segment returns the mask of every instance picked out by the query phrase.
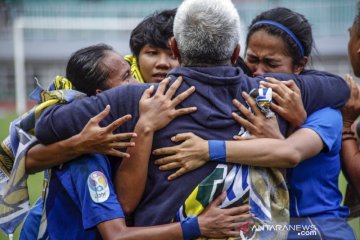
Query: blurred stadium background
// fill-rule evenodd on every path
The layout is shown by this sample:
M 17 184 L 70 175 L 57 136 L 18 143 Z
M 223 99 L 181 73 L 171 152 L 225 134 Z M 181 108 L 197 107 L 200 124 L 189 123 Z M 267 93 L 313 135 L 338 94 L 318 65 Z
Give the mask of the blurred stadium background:
M 83 47 L 102 42 L 112 45 L 119 52 L 124 55 L 129 53 L 128 41 L 131 30 L 141 19 L 157 10 L 176 8 L 182 0 L 64 0 L 60 1 L 52 0 L 0 0 L 0 136 L 2 140 L 6 136 L 8 123 L 16 116 L 16 112 L 22 112 L 33 103 L 25 101 L 35 85 L 34 77 L 38 78 L 41 85 L 46 87 L 56 75 L 65 74 L 65 68 L 67 60 L 71 53 Z M 352 73 L 347 56 L 348 29 L 351 25 L 356 13 L 356 6 L 357 0 L 305 0 L 300 1 L 286 0 L 233 0 L 240 14 L 245 37 L 247 27 L 253 18 L 262 11 L 278 6 L 288 7 L 305 15 L 313 26 L 315 45 L 311 66 L 320 70 L 325 70 L 342 76 L 346 73 Z M 39 175 L 31 179 L 30 185 L 36 186 L 34 192 L 34 196 L 38 195 L 40 182 Z M 359 238 L 360 220 L 352 221 L 353 228 L 357 230 Z M 342 177 L 340 186 L 343 190 L 345 185 Z M 14 79 L 18 79 L 20 84 L 16 85 Z M 1 234 L 0 239 L 5 239 Z

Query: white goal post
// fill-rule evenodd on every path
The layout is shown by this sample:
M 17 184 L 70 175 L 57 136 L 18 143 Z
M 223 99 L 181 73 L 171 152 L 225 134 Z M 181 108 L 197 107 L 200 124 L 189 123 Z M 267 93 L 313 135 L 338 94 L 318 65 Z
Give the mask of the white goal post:
M 27 29 L 57 30 L 85 30 L 108 31 L 128 31 L 133 29 L 143 18 L 103 18 L 63 17 L 19 17 L 14 19 L 13 28 L 14 54 L 15 82 L 16 113 L 19 115 L 26 111 L 26 101 L 28 97 L 26 93 L 25 66 L 24 32 Z

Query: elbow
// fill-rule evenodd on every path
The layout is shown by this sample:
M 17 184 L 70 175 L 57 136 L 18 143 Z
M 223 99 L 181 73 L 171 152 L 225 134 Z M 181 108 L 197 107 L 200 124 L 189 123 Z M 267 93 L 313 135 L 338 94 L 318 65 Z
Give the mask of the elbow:
M 31 158 L 26 157 L 25 160 L 25 170 L 26 174 L 30 174 L 28 175 L 34 174 L 38 172 L 40 172 L 40 170 L 35 166 L 37 165 L 33 163 L 35 162 L 30 159 Z
M 135 210 L 136 206 L 134 204 L 130 204 L 124 203 L 121 202 L 121 205 L 124 212 L 126 216 L 130 216 Z
M 293 168 L 297 166 L 301 161 L 301 155 L 298 151 L 294 150 L 289 150 L 291 151 L 286 151 L 286 153 L 282 156 L 284 157 L 283 160 L 284 166 L 281 167 L 289 168 Z

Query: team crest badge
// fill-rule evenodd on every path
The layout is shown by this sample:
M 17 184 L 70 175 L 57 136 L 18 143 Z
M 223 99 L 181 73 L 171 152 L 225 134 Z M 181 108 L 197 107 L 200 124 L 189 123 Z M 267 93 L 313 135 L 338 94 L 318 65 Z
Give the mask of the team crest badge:
M 105 175 L 102 172 L 98 171 L 93 171 L 89 176 L 87 182 L 91 199 L 96 203 L 101 203 L 105 201 L 109 198 L 110 192 L 107 179 Z

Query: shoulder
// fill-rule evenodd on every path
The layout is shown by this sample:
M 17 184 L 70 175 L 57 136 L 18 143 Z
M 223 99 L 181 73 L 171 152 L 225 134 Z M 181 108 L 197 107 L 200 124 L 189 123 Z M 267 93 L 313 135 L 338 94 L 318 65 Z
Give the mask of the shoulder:
M 304 124 L 305 125 L 315 122 L 318 124 L 324 123 L 322 124 L 330 123 L 332 124 L 337 123 L 342 121 L 342 116 L 340 111 L 339 110 L 328 107 L 316 111 L 310 115 L 308 117 Z M 335 125 L 335 127 L 339 127 L 337 126 Z

